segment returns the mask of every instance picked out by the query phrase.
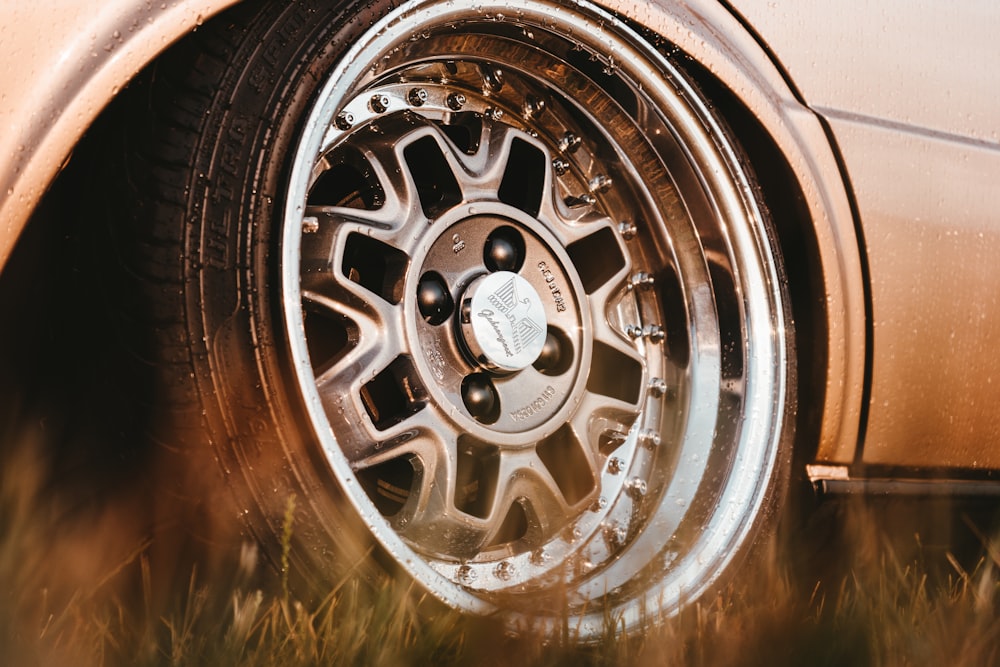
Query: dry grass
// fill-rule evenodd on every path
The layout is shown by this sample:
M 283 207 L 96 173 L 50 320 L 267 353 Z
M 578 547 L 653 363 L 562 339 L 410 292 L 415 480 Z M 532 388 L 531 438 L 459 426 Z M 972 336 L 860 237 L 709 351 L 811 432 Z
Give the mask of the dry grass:
M 374 581 L 351 575 L 313 604 L 295 601 L 284 578 L 267 593 L 248 583 L 257 559 L 249 546 L 231 580 L 205 582 L 194 569 L 162 608 L 152 606 L 154 582 L 146 541 L 139 537 L 110 550 L 101 547 L 121 516 L 112 511 L 68 512 L 44 481 L 45 465 L 23 437 L 7 439 L 0 474 L 0 652 L 6 665 L 574 665 L 979 665 L 1000 663 L 1000 616 L 997 612 L 1000 546 L 979 523 L 932 525 L 934 544 L 921 542 L 920 521 L 935 514 L 906 504 L 830 503 L 783 548 L 776 540 L 762 547 L 758 565 L 713 598 L 688 607 L 681 615 L 640 633 L 625 634 L 609 619 L 603 641 L 586 649 L 573 645 L 572 618 L 557 636 L 511 635 L 489 619 L 469 619 L 442 608 L 410 585 L 387 576 Z M 979 552 L 972 555 L 948 541 L 958 534 L 970 535 Z M 67 516 L 84 525 L 67 528 Z M 949 508 L 939 516 L 962 517 Z

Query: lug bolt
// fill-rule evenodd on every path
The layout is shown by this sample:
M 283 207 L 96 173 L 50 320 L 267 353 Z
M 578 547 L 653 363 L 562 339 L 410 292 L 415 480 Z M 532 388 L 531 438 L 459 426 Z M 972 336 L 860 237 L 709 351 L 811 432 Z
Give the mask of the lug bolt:
M 351 129 L 355 121 L 353 114 L 347 111 L 342 111 L 337 115 L 335 123 L 338 129 L 345 131 Z
M 390 102 L 389 97 L 384 94 L 374 94 L 369 102 L 370 109 L 376 113 L 383 113 L 388 109 Z
M 417 107 L 423 106 L 428 100 L 428 94 L 426 90 L 422 88 L 413 88 L 408 91 L 407 98 L 408 101 L 412 106 Z
M 465 94 L 454 92 L 448 95 L 446 102 L 448 108 L 454 111 L 460 111 L 465 105 L 467 101 Z
M 319 231 L 319 221 L 317 217 L 313 216 L 305 216 L 302 221 L 302 234 L 312 234 Z

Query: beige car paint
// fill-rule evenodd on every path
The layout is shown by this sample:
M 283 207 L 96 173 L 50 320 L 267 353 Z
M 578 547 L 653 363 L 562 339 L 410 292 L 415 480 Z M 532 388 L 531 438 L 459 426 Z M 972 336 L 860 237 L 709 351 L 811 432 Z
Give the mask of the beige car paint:
M 953 3 L 943 12 L 941 3 L 919 0 L 892 7 L 887 3 L 826 3 L 790 1 L 734 0 L 735 7 L 760 34 L 808 102 L 826 118 L 842 153 L 857 203 L 870 268 L 873 344 L 871 402 L 862 462 L 884 466 L 922 466 L 971 469 L 1000 468 L 1000 425 L 996 408 L 1000 387 L 1000 261 L 1000 41 L 1000 4 L 987 0 Z M 822 32 L 808 26 L 824 25 Z

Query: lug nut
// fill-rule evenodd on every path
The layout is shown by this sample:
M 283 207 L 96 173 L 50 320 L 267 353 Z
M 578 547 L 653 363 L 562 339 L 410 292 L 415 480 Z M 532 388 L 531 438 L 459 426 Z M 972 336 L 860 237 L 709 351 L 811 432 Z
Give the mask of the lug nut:
M 502 227 L 493 231 L 487 239 L 484 249 L 484 263 L 491 272 L 500 271 L 517 272 L 523 264 L 525 251 L 524 240 L 518 232 L 510 227 Z
M 429 324 L 437 325 L 447 320 L 454 309 L 454 302 L 443 279 L 438 273 L 428 272 L 421 277 L 417 289 L 417 303 L 420 313 Z
M 465 105 L 467 101 L 465 94 L 454 92 L 448 95 L 446 102 L 448 108 L 454 111 L 460 111 Z
M 485 423 L 494 423 L 499 415 L 499 397 L 494 386 L 488 377 L 482 374 L 474 374 L 467 377 L 463 381 L 461 389 L 463 401 L 470 414 L 478 421 Z
M 539 356 L 534 364 L 535 368 L 543 370 L 558 368 L 560 364 L 562 353 L 561 345 L 559 339 L 550 332 L 546 336 L 546 338 Z
M 422 106 L 428 101 L 428 94 L 426 90 L 422 88 L 413 88 L 408 91 L 407 98 L 408 102 L 413 106 L 418 107 Z

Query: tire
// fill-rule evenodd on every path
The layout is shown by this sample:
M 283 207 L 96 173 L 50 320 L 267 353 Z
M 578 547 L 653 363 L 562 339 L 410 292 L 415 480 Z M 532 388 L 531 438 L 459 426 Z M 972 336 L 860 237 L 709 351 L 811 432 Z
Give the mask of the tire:
M 577 617 L 581 640 L 598 635 L 609 617 L 632 628 L 717 588 L 771 530 L 788 475 L 794 390 L 792 334 L 778 247 L 736 140 L 683 72 L 624 24 L 587 2 L 427 0 L 401 5 L 348 1 L 243 6 L 201 29 L 151 77 L 152 121 L 139 124 L 147 176 L 140 181 L 143 273 L 170 287 L 156 290 L 163 387 L 191 421 L 175 420 L 173 430 L 189 449 L 209 441 L 247 527 L 279 562 L 287 511 L 294 509 L 294 567 L 321 582 L 375 549 L 380 556 L 448 604 L 469 613 L 499 613 L 512 625 Z

